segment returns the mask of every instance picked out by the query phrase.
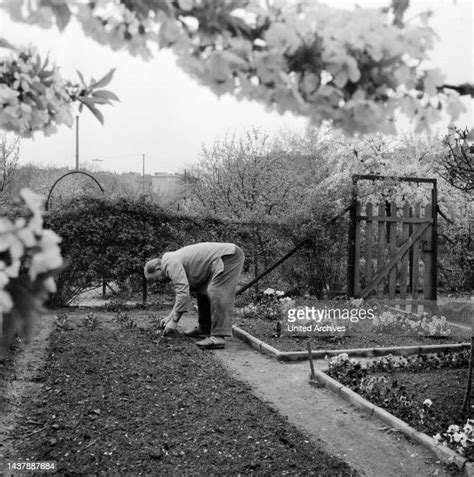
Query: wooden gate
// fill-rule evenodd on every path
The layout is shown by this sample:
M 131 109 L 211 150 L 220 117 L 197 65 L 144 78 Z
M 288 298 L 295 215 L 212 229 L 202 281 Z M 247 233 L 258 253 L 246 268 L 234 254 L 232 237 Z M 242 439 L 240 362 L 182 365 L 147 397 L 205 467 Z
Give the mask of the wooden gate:
M 349 250 L 348 259 L 348 296 L 365 299 L 375 297 L 391 305 L 399 305 L 417 313 L 419 304 L 426 308 L 436 306 L 437 292 L 437 195 L 436 179 L 414 178 L 393 178 L 401 181 L 412 182 L 426 182 L 432 184 L 431 203 L 422 205 L 405 203 L 401 208 L 393 202 L 371 203 L 361 204 L 354 193 L 353 204 L 350 210 Z M 354 185 L 360 180 L 384 180 L 385 176 L 353 176 Z

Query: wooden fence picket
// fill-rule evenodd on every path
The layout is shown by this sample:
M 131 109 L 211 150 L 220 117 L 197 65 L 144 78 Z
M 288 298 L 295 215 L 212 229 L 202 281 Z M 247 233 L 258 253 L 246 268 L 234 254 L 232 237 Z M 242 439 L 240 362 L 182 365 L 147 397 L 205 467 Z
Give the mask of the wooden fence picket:
M 360 267 L 361 249 L 360 245 L 361 239 L 361 232 L 360 227 L 356 227 L 354 238 L 354 254 L 355 262 L 357 265 L 354 270 L 354 292 L 357 296 L 360 292 Z M 356 202 L 356 217 L 361 216 L 361 206 L 360 202 Z
M 414 300 L 418 299 L 418 295 L 419 283 L 418 285 L 419 277 L 419 259 L 420 255 L 419 250 L 419 243 L 416 243 L 412 249 L 412 254 L 411 277 L 411 294 Z M 421 203 L 416 203 L 414 208 L 414 212 L 413 216 L 416 219 L 420 218 L 421 207 Z M 413 222 L 411 230 L 415 233 L 420 224 L 414 223 Z
M 377 272 L 380 272 L 384 265 L 385 254 L 386 240 L 386 224 L 383 220 L 379 220 L 378 225 L 377 250 Z M 386 214 L 386 208 L 385 203 L 381 202 L 378 206 L 378 214 L 379 218 L 383 218 Z M 379 297 L 383 295 L 383 282 L 377 286 L 376 296 Z
M 428 229 L 423 234 L 421 243 L 422 259 L 424 264 L 423 281 L 423 298 L 426 300 L 433 300 L 433 287 L 431 278 L 432 276 L 433 259 L 432 250 L 432 225 L 430 225 Z M 432 218 L 432 210 L 431 205 L 425 205 L 424 216 L 427 218 Z
M 409 272 L 409 258 L 411 254 L 411 250 L 410 252 L 404 255 L 401 261 L 400 268 L 399 283 L 400 295 L 400 299 L 406 300 L 407 296 L 407 292 Z M 403 208 L 403 221 L 401 234 L 402 243 L 404 243 L 408 240 L 410 231 L 410 224 L 405 221 L 410 217 L 410 205 L 405 201 Z M 402 306 L 402 309 L 405 309 L 405 306 Z
M 397 217 L 398 219 L 397 210 L 397 206 L 395 202 L 391 202 L 390 207 L 390 217 L 394 220 L 389 223 L 389 252 L 390 256 L 396 255 L 397 249 Z M 397 276 L 397 264 L 389 270 L 388 281 L 388 285 L 389 299 L 395 299 L 396 294 Z
M 365 278 L 367 284 L 371 281 L 373 272 L 373 242 L 374 228 L 374 224 L 372 220 L 373 210 L 373 206 L 370 202 L 366 204 L 366 208 L 365 213 L 367 218 L 366 237 L 365 262 Z

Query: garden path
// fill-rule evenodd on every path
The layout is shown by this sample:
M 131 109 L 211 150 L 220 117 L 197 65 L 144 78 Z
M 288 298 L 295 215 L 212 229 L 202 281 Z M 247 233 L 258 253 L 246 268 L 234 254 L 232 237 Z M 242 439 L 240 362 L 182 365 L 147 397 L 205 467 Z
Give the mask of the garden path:
M 292 423 L 304 431 L 328 452 L 342 458 L 363 475 L 378 477 L 404 476 L 411 477 L 440 476 L 454 475 L 445 470 L 443 465 L 426 449 L 414 443 L 409 442 L 404 436 L 396 432 L 392 432 L 381 422 L 362 413 L 327 389 L 317 388 L 309 385 L 309 375 L 310 371 L 308 362 L 291 363 L 283 363 L 258 353 L 236 338 L 227 339 L 226 350 L 213 351 L 215 356 L 236 378 L 249 384 L 252 388 L 255 395 L 272 406 Z M 192 322 L 189 316 L 180 324 L 185 327 Z M 316 367 L 325 368 L 325 362 L 315 361 Z

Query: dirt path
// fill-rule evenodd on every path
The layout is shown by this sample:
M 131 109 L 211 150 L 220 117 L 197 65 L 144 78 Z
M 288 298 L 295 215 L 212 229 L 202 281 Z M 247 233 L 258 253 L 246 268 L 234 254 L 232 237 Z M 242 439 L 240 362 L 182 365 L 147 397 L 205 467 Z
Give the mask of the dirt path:
M 328 390 L 309 386 L 309 364 L 305 362 L 294 364 L 281 363 L 257 353 L 239 340 L 234 338 L 229 340 L 225 350 L 214 352 L 217 359 L 227 367 L 235 377 L 250 384 L 257 396 L 274 407 L 291 422 L 311 435 L 331 454 L 339 456 L 363 475 L 378 477 L 401 476 L 435 476 L 453 475 L 445 472 L 442 465 L 436 462 L 436 458 L 427 450 L 409 442 L 402 435 L 391 433 L 381 422 L 361 413 L 351 405 Z
M 55 315 L 43 315 L 37 326 L 37 330 L 33 332 L 33 337 L 30 343 L 26 347 L 19 351 L 15 359 L 15 379 L 8 382 L 6 388 L 2 390 L 6 404 L 0 410 L 0 464 L 4 456 L 12 453 L 12 442 L 14 438 L 12 431 L 18 423 L 21 413 L 19 404 L 24 396 L 32 397 L 37 393 L 41 386 L 36 380 L 44 363 L 45 358 L 50 335 L 53 329 L 55 321 Z

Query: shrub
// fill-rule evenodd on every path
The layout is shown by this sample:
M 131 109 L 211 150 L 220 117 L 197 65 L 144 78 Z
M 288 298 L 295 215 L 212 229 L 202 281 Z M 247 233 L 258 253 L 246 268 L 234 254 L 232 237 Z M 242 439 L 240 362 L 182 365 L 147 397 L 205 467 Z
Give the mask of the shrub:
M 282 256 L 313 231 L 310 225 L 304 230 L 294 230 L 287 223 L 259 223 L 265 254 L 252 254 L 255 224 L 184 215 L 165 211 L 143 197 L 139 199 L 82 198 L 75 198 L 68 204 L 49 212 L 45 223 L 62 237 L 61 249 L 68 265 L 58 278 L 57 291 L 52 304 L 57 306 L 66 304 L 83 291 L 100 286 L 103 280 L 112 281 L 121 288 L 136 292 L 141 290 L 143 278 L 143 265 L 148 259 L 193 243 L 205 241 L 229 241 L 239 244 L 246 254 L 245 270 L 261 271 L 271 264 L 270 258 Z M 270 274 L 282 276 L 285 287 L 305 291 L 309 282 L 320 291 L 329 278 L 320 271 L 331 268 L 324 262 L 330 260 L 330 253 L 325 253 L 324 242 L 334 247 L 333 241 L 320 239 L 314 241 L 307 251 L 296 252 L 283 266 Z M 307 257 L 308 252 L 313 257 L 311 262 Z

